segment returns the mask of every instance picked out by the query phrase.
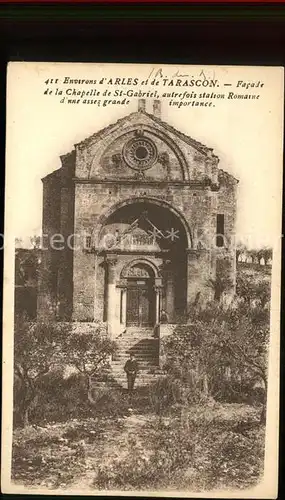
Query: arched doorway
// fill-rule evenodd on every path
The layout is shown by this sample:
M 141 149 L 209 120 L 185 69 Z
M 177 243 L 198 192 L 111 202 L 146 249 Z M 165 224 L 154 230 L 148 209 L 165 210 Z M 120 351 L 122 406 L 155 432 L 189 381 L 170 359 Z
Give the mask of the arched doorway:
M 154 327 L 160 320 L 160 314 L 163 309 L 167 313 L 168 323 L 176 323 L 185 312 L 187 304 L 187 249 L 191 243 L 191 239 L 182 216 L 182 221 L 174 209 L 170 208 L 163 203 L 135 199 L 134 203 L 124 204 L 116 208 L 112 213 L 105 218 L 99 234 L 99 251 L 105 259 L 104 268 L 105 272 L 104 289 L 98 290 L 98 295 L 104 296 L 104 300 L 106 315 L 103 316 L 111 327 L 112 331 L 119 332 L 121 328 L 133 325 Z
M 155 277 L 154 272 L 150 265 L 143 262 L 136 262 L 123 269 L 121 276 L 125 281 L 126 285 L 126 298 L 125 305 L 122 300 L 122 307 L 126 307 L 126 311 L 122 311 L 126 319 L 126 326 L 154 326 L 156 319 L 156 296 L 154 287 L 155 285 Z

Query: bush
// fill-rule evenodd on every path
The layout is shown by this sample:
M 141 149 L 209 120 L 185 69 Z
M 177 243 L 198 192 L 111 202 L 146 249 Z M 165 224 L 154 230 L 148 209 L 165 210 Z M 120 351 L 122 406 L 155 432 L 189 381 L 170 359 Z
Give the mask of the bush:
M 180 381 L 172 376 L 165 376 L 163 377 L 159 377 L 155 382 L 150 388 L 150 402 L 153 409 L 157 415 L 162 415 L 166 413 L 172 406 L 181 401 L 182 394 L 182 390 Z
M 60 430 L 51 428 L 44 429 L 29 427 L 15 432 L 14 437 L 12 459 L 12 479 L 27 484 L 39 485 L 54 488 L 67 485 L 71 483 L 77 475 L 79 476 L 83 473 L 85 466 L 85 453 L 81 443 L 69 443 L 67 439 L 63 438 Z
M 220 428 L 212 428 L 207 434 L 207 442 L 206 447 L 204 442 L 196 447 L 195 464 L 199 471 L 203 480 L 204 484 L 207 489 L 220 488 L 246 488 L 257 484 L 263 471 L 264 451 L 264 437 L 263 430 L 259 428 L 252 431 L 247 436 L 239 432 L 234 432 L 230 430 L 224 430 Z
M 223 401 L 236 402 L 248 401 L 252 397 L 254 385 L 258 381 L 263 383 L 266 393 L 267 379 L 267 363 L 269 339 L 269 311 L 259 306 L 249 307 L 243 303 L 232 306 L 226 309 L 215 303 L 209 303 L 205 309 L 192 310 L 188 324 L 178 326 L 173 334 L 162 340 L 162 345 L 165 357 L 165 369 L 170 376 L 179 379 L 184 390 L 184 397 L 190 402 L 197 402 L 200 397 L 204 399 L 208 395 Z
M 130 444 L 130 451 L 128 455 L 122 458 L 118 457 L 108 464 L 101 464 L 94 479 L 94 486 L 100 489 L 111 489 L 134 490 L 149 489 L 161 487 L 164 482 L 168 485 L 175 475 L 188 465 L 192 461 L 193 451 L 193 445 L 190 436 L 181 435 L 178 429 L 165 427 L 161 422 L 159 432 L 156 428 L 154 443 L 154 449 L 150 452 L 145 450 L 143 446 L 134 438 Z
M 65 421 L 72 418 L 87 418 L 91 416 L 106 416 L 111 415 L 114 417 L 125 415 L 129 406 L 129 401 L 127 396 L 119 389 L 111 387 L 106 383 L 99 382 L 92 389 L 92 403 L 86 399 L 86 380 L 82 375 L 76 374 L 72 374 L 69 378 L 59 381 L 53 394 L 47 394 L 47 398 L 43 398 L 44 390 L 38 404 L 31 414 L 31 422 L 36 423 L 54 421 L 56 422 Z
M 259 480 L 263 470 L 264 450 L 264 429 L 250 411 L 245 412 L 243 407 L 226 412 L 223 406 L 219 405 L 212 413 L 208 407 L 193 407 L 193 412 L 183 419 L 175 417 L 160 419 L 146 429 L 148 436 L 148 447 L 135 436 L 131 437 L 127 454 L 123 456 L 118 454 L 116 457 L 101 464 L 98 468 L 93 484 L 98 489 L 142 490 L 151 489 L 191 489 L 197 491 L 206 489 L 225 488 L 245 488 L 255 485 Z

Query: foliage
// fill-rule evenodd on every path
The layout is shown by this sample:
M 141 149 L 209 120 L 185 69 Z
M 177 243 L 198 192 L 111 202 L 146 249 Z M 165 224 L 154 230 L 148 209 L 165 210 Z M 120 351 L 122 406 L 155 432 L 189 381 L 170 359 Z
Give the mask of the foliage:
M 41 237 L 39 235 L 35 235 L 31 237 L 30 238 L 30 242 L 32 246 L 33 249 L 39 249 L 41 246 Z
M 43 408 L 47 409 L 47 414 L 55 413 L 52 405 L 57 405 L 64 415 L 69 414 L 62 406 L 70 406 L 67 393 L 68 382 L 64 381 L 64 372 L 68 366 L 77 371 L 81 376 L 73 386 L 72 391 L 78 386 L 76 390 L 80 402 L 85 399 L 92 403 L 96 403 L 92 395 L 92 385 L 95 380 L 103 380 L 108 376 L 109 358 L 116 348 L 115 344 L 102 333 L 100 326 L 96 326 L 91 332 L 75 332 L 69 324 L 55 323 L 32 323 L 22 316 L 18 316 L 15 323 L 14 347 L 15 389 L 15 403 L 16 415 L 23 425 L 28 425 L 30 413 L 37 421 L 43 413 Z
M 256 484 L 262 472 L 264 455 L 264 426 L 259 424 L 260 404 L 253 407 L 233 403 L 243 401 L 246 394 L 252 398 L 251 402 L 265 403 L 267 376 L 267 353 L 269 337 L 269 318 L 268 301 L 269 279 L 251 279 L 241 272 L 238 277 L 243 276 L 244 290 L 230 307 L 225 308 L 217 301 L 208 304 L 206 308 L 200 309 L 198 303 L 189 316 L 188 323 L 178 325 L 173 333 L 161 341 L 166 355 L 165 375 L 158 378 L 151 387 L 137 389 L 131 397 L 115 385 L 109 370 L 109 359 L 117 346 L 104 335 L 100 325 L 92 325 L 92 330 L 76 331 L 76 325 L 29 323 L 23 318 L 17 318 L 15 329 L 15 405 L 25 427 L 14 431 L 13 452 L 13 479 L 22 483 L 54 488 L 71 486 L 89 476 L 94 475 L 93 487 L 103 489 L 184 489 L 243 488 Z M 130 425 L 136 425 L 134 435 L 129 434 Z M 137 426 L 136 418 L 144 420 L 144 426 Z M 253 387 L 262 380 L 265 387 Z M 66 367 L 74 371 L 67 376 Z M 249 287 L 251 292 L 248 300 L 246 294 Z
M 201 407 L 195 407 L 195 415 L 183 421 L 178 418 L 160 420 L 147 425 L 148 447 L 136 436 L 132 437 L 128 453 L 122 457 L 116 456 L 110 461 L 100 463 L 94 479 L 94 487 L 101 489 L 135 490 L 172 488 L 182 490 L 192 489 L 196 490 L 211 489 L 222 487 L 239 488 L 252 486 L 259 480 L 263 467 L 264 439 L 263 430 L 253 418 L 247 423 L 247 430 L 242 429 L 240 421 L 227 421 L 227 417 L 209 421 L 207 415 L 209 408 Z
M 66 422 L 45 424 L 41 426 L 30 426 L 14 431 L 12 473 L 13 480 L 23 484 L 51 488 L 73 488 L 75 484 L 82 486 L 93 477 L 93 488 L 131 490 L 172 488 L 182 490 L 194 490 L 220 488 L 243 488 L 256 484 L 262 474 L 264 446 L 264 427 L 259 425 L 257 409 L 245 405 L 212 403 L 193 404 L 183 413 L 184 408 L 180 407 L 167 418 L 156 418 L 150 415 L 141 416 L 135 413 L 134 405 L 129 417 L 114 418 L 113 411 L 109 415 L 103 414 L 85 419 L 71 418 Z M 118 406 L 123 398 L 127 404 L 127 397 L 113 390 Z
M 239 256 L 244 253 L 246 252 L 246 246 L 244 244 L 240 243 L 238 243 L 236 247 L 236 260 L 238 263 Z
M 102 427 L 98 422 L 93 420 L 89 423 L 83 421 L 71 420 L 67 424 L 53 425 L 53 424 L 42 427 L 30 426 L 15 431 L 13 443 L 12 466 L 12 476 L 14 480 L 20 481 L 25 484 L 32 484 L 52 488 L 65 487 L 72 483 L 76 477 L 81 477 L 86 466 L 84 441 L 82 440 L 88 435 L 91 441 L 101 436 L 102 432 Z
M 243 273 L 238 273 L 237 276 L 236 290 L 237 296 L 241 298 L 247 305 L 249 308 L 253 303 L 257 303 L 262 307 L 260 308 L 264 308 L 269 304 L 271 296 L 271 286 L 269 280 L 260 280 L 252 278 L 250 280 L 249 277 Z
M 150 402 L 155 413 L 160 416 L 164 415 L 170 407 L 181 401 L 182 395 L 182 389 L 178 379 L 171 375 L 167 375 L 169 376 L 159 377 L 156 381 L 150 388 Z
M 159 428 L 151 429 L 154 431 L 155 437 L 152 442 L 152 446 L 150 450 L 146 449 L 140 441 L 135 436 L 131 439 L 129 453 L 123 457 L 116 457 L 108 464 L 103 463 L 99 465 L 94 481 L 94 486 L 103 489 L 139 490 L 144 489 L 156 488 L 163 485 L 164 480 L 168 482 L 172 479 L 174 474 L 187 466 L 192 457 L 193 447 L 192 439 L 190 436 L 182 435 L 177 427 L 170 428 L 161 422 Z
M 262 257 L 264 258 L 265 264 L 268 264 L 268 262 L 271 258 L 272 260 L 273 252 L 272 248 L 265 247 L 261 252 L 262 252 Z
M 39 250 L 35 249 L 31 250 L 25 249 L 17 249 L 15 255 L 15 285 L 36 286 L 37 284 L 38 274 L 39 262 L 38 264 L 39 256 Z
M 73 366 L 85 379 L 88 399 L 91 403 L 95 403 L 92 394 L 92 378 L 96 378 L 98 380 L 106 377 L 110 369 L 109 360 L 111 355 L 115 352 L 117 347 L 115 342 L 110 340 L 102 331 L 98 325 L 92 332 L 72 331 L 63 341 L 61 347 L 61 354 L 62 360 L 65 364 Z
M 62 360 L 76 368 L 83 375 L 91 376 L 98 372 L 102 365 L 113 353 L 116 347 L 115 343 L 111 341 L 100 331 L 100 326 L 91 332 L 71 331 L 69 335 L 62 341 L 61 350 Z
M 272 248 L 266 246 L 261 248 L 247 248 L 245 244 L 240 243 L 237 245 L 236 252 L 236 258 L 238 262 L 239 257 L 243 254 L 247 257 L 251 257 L 252 261 L 256 263 L 261 264 L 261 260 L 264 259 L 264 265 L 268 265 L 270 259 L 272 259 L 273 253 L 273 252 Z
M 232 288 L 233 282 L 231 276 L 231 269 L 230 262 L 225 259 L 218 259 L 216 265 L 216 273 L 215 277 L 208 280 L 207 285 L 213 289 L 214 293 L 214 300 L 219 302 L 222 298 L 224 293 L 225 292 Z
M 216 398 L 233 398 L 237 386 L 242 387 L 246 385 L 253 388 L 256 381 L 263 381 L 266 390 L 267 378 L 267 354 L 269 338 L 269 312 L 259 307 L 253 307 L 249 309 L 243 304 L 238 304 L 234 307 L 226 309 L 212 302 L 203 310 L 194 311 L 187 325 L 180 325 L 175 332 L 164 340 L 164 349 L 166 353 L 165 370 L 180 380 L 193 396 L 193 401 L 200 394 L 205 396 L 210 395 Z
M 26 426 L 29 422 L 29 415 L 32 405 L 36 403 L 36 399 L 41 391 L 41 385 L 43 377 L 54 369 L 60 362 L 60 343 L 62 338 L 66 333 L 67 328 L 55 323 L 47 324 L 39 322 L 35 323 L 28 322 L 24 316 L 18 316 L 15 321 L 14 344 L 14 364 L 15 376 L 17 380 L 18 391 L 17 398 L 18 410 L 21 415 L 22 423 Z

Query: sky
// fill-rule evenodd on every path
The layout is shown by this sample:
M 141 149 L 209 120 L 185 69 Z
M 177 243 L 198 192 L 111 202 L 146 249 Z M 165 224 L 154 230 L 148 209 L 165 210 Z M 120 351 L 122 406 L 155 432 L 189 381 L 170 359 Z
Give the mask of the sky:
M 281 68 L 247 67 L 187 67 L 140 65 L 117 65 L 61 63 L 10 63 L 8 70 L 7 103 L 6 184 L 6 234 L 25 239 L 41 232 L 42 206 L 42 185 L 41 178 L 61 166 L 60 156 L 72 150 L 74 145 L 122 117 L 137 110 L 138 98 L 134 96 L 127 105 L 110 105 L 105 107 L 85 104 L 72 105 L 60 102 L 60 97 L 55 95 L 56 89 L 76 88 L 81 89 L 93 88 L 102 91 L 108 87 L 95 85 L 62 84 L 64 78 L 95 79 L 120 77 L 146 79 L 151 72 L 170 79 L 176 74 L 197 78 L 203 73 L 207 79 L 216 79 L 220 86 L 206 92 L 223 92 L 227 95 L 229 87 L 224 87 L 224 82 L 230 82 L 233 92 L 261 94 L 258 100 L 234 99 L 213 99 L 213 107 L 195 107 L 189 106 L 178 108 L 169 105 L 169 99 L 162 100 L 162 119 L 182 132 L 210 147 L 220 159 L 219 167 L 232 174 L 239 180 L 237 220 L 237 239 L 244 242 L 250 247 L 273 246 L 281 236 L 281 224 L 283 85 Z M 163 86 L 161 76 L 157 88 L 160 98 L 164 92 L 182 92 L 180 88 Z M 123 84 L 109 87 L 112 92 L 117 89 L 139 91 L 138 87 Z M 201 89 L 195 86 L 185 91 L 200 93 Z M 238 82 L 257 87 L 243 88 Z M 143 90 L 154 90 L 153 86 L 147 85 Z M 150 103 L 146 111 L 151 112 Z

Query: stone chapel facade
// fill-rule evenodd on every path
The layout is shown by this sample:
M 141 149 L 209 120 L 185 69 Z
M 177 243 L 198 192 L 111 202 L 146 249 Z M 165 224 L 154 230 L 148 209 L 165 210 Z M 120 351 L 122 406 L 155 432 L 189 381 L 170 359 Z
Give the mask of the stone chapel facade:
M 153 328 L 166 313 L 168 324 L 183 320 L 195 303 L 213 298 L 213 287 L 208 283 L 225 276 L 228 283 L 225 293 L 230 296 L 235 291 L 235 233 L 237 180 L 218 167 L 219 160 L 212 150 L 175 129 L 169 124 L 161 120 L 161 105 L 159 101 L 153 101 L 152 113 L 146 112 L 146 100 L 139 100 L 138 111 L 126 116 L 78 144 L 71 152 L 61 157 L 62 167 L 43 178 L 43 240 L 46 248 L 43 253 L 38 300 L 38 317 L 77 322 L 105 322 L 111 335 L 115 337 L 128 327 Z

